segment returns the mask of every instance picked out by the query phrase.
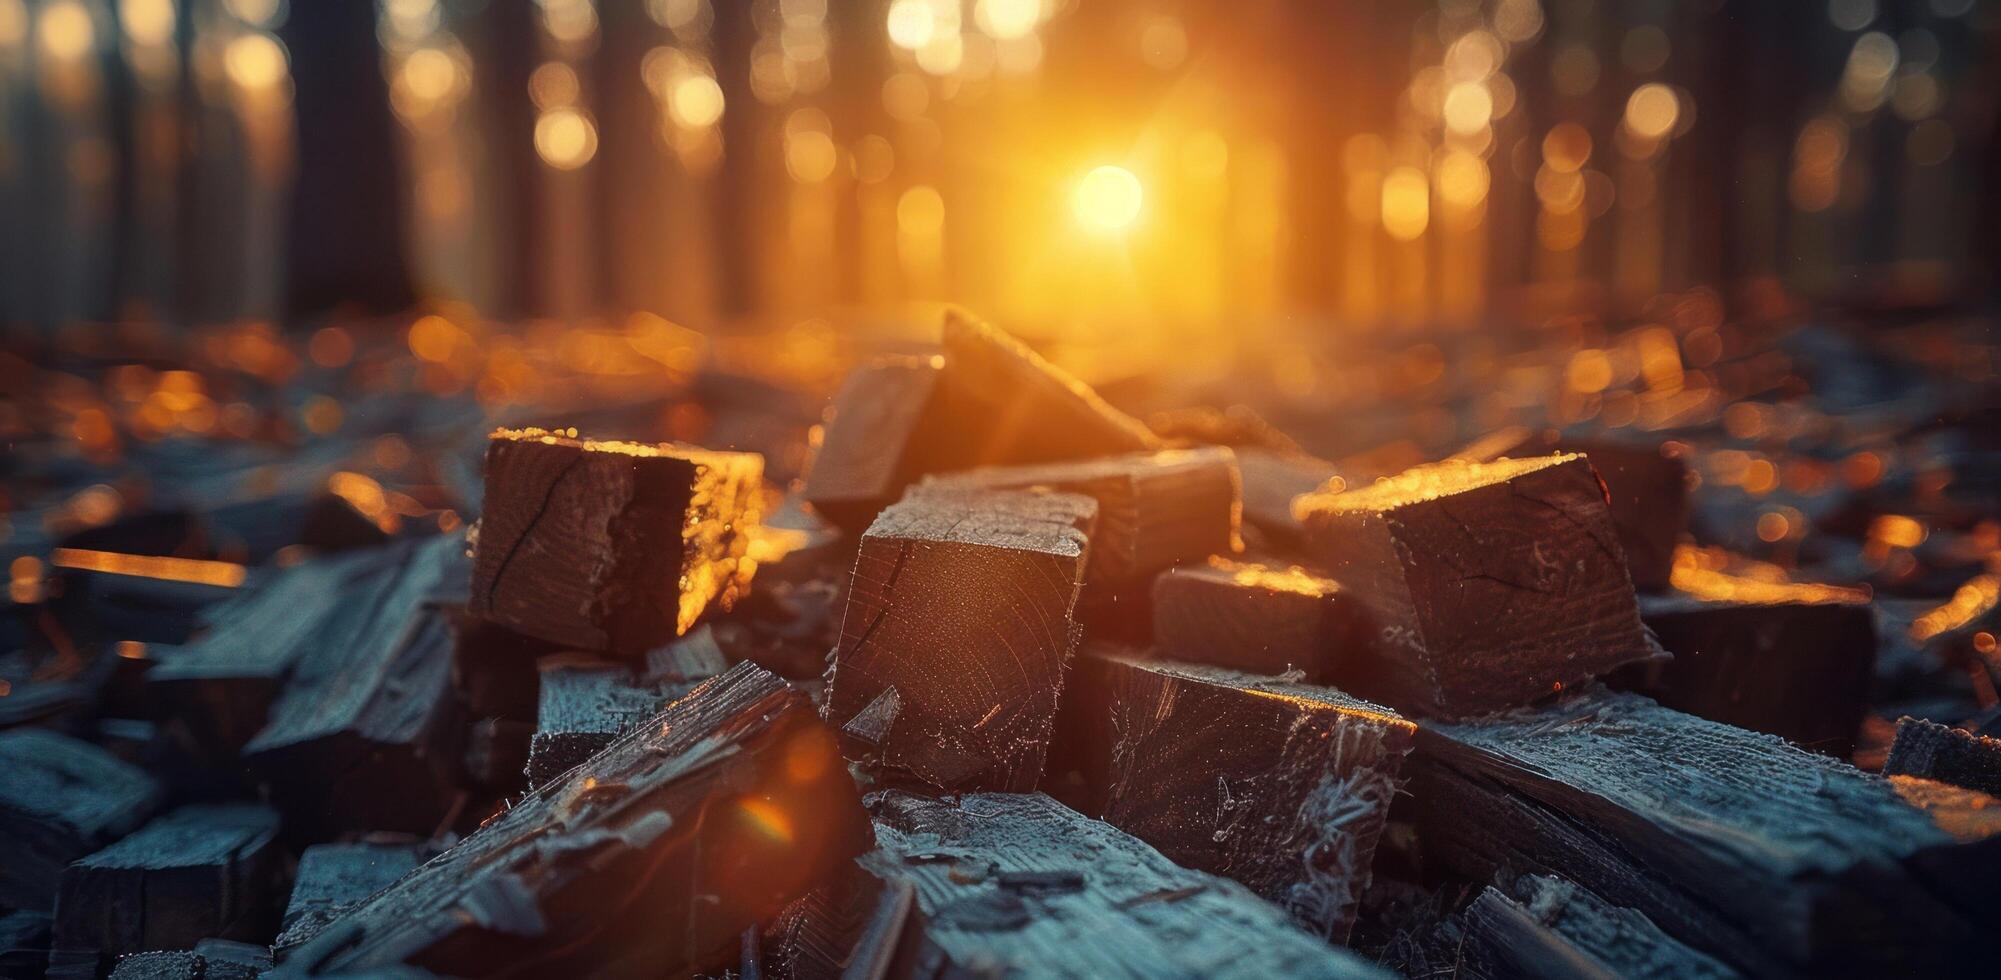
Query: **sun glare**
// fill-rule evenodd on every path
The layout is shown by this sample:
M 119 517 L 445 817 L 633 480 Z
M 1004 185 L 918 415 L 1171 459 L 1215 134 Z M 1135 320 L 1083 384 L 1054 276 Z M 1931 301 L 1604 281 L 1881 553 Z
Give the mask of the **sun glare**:
M 1105 165 L 1091 170 L 1077 186 L 1073 202 L 1076 217 L 1083 225 L 1094 230 L 1112 232 L 1124 230 L 1136 220 L 1140 211 L 1143 197 L 1141 184 L 1133 173 L 1117 166 Z

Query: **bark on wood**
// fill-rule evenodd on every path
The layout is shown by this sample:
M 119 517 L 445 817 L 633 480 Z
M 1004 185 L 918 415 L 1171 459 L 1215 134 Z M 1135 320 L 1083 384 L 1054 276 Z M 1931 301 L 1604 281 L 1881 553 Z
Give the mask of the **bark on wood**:
M 144 821 L 161 802 L 162 790 L 150 775 L 89 743 L 37 728 L 0 731 L 0 829 L 0 904 L 20 909 L 47 910 L 53 907 L 64 865 L 103 847 Z
M 1897 721 L 1895 737 L 1884 768 L 1885 774 L 1921 777 L 2001 797 L 2001 739 L 1983 736 L 1905 715 Z
M 408 964 L 441 974 L 471 976 L 654 976 L 696 971 L 736 960 L 742 929 L 765 919 L 858 853 L 868 840 L 868 824 L 830 732 L 815 719 L 805 697 L 754 665 L 741 665 L 705 684 L 614 743 L 589 764 L 530 794 L 445 853 L 356 906 L 286 958 L 285 971 L 301 974 L 336 974 Z
M 687 631 L 712 601 L 727 609 L 748 586 L 754 565 L 744 560 L 751 526 L 759 519 L 762 463 L 754 454 L 722 453 L 668 445 L 594 442 L 536 429 L 495 431 L 487 455 L 487 487 L 475 550 L 470 611 L 527 635 L 575 648 L 638 655 Z
M 1631 909 L 1614 906 L 1571 882 L 1549 876 L 1521 876 L 1507 891 L 1489 885 L 1458 918 L 1465 939 L 1459 948 L 1463 976 L 1490 978 L 1533 976 L 1562 980 L 1606 980 L 1623 977 L 1638 980 L 1727 980 L 1741 975 L 1724 964 L 1669 937 L 1643 915 Z
M 1010 465 L 1084 459 L 1161 448 L 1160 440 L 1133 418 L 1107 404 L 1086 385 L 1047 362 L 1014 337 L 955 310 L 945 317 L 940 356 L 879 363 L 850 377 L 832 403 L 820 446 L 807 474 L 803 495 L 824 517 L 852 531 L 866 527 L 875 514 L 900 496 L 904 487 L 924 475 L 985 465 Z
M 1323 682 L 1342 658 L 1356 655 L 1361 642 L 1360 615 L 1351 596 L 1334 581 L 1298 568 L 1213 560 L 1208 563 L 1172 568 L 1156 577 L 1152 591 L 1154 647 L 1166 658 L 1262 674 L 1282 674 L 1298 670 L 1306 681 Z
M 1675 712 L 1638 696 L 1593 689 L 1553 704 L 1468 723 L 1421 722 L 1413 790 L 1425 852 L 1471 878 L 1488 878 L 1501 868 L 1565 877 L 1616 905 L 1637 909 L 1674 937 L 1751 974 L 1780 976 L 1967 969 L 1988 961 L 1987 939 L 2001 922 L 2001 911 L 1982 899 L 2001 867 L 2001 800 L 1927 780 L 1879 777 L 1764 735 Z
M 1096 648 L 1079 657 L 1066 695 L 1065 744 L 1085 773 L 1086 797 L 1106 821 L 1150 844 L 1181 865 L 1234 879 L 1288 911 L 1307 929 L 1337 942 L 1346 942 L 1398 781 L 1415 727 L 1389 711 L 1325 688 L 1198 665 L 1139 659 Z
M 1460 717 L 1521 705 L 1656 654 L 1645 634 L 1599 480 L 1582 456 L 1554 456 L 1489 464 L 1446 463 L 1421 467 L 1363 489 L 1305 496 L 1294 505 L 1307 526 L 1311 552 L 1366 610 L 1367 654 L 1339 664 L 1331 680 L 1343 689 L 1415 714 Z
M 1102 822 L 1083 817 L 1043 795 L 971 794 L 951 802 L 891 791 L 873 798 L 878 848 L 861 857 L 862 868 L 888 883 L 909 883 L 924 919 L 904 925 L 921 933 L 914 954 L 888 973 L 892 976 L 1000 975 L 1069 978 L 1120 976 L 1281 977 L 1379 977 L 1386 972 L 1322 941 L 1296 926 L 1279 910 L 1232 881 L 1178 866 L 1144 843 Z
M 258 804 L 215 804 L 183 807 L 156 818 L 116 844 L 76 861 L 64 872 L 55 911 L 54 947 L 67 954 L 72 966 L 91 954 L 101 974 L 121 955 L 161 949 L 185 949 L 208 937 L 244 940 L 268 940 L 273 929 L 283 858 L 278 842 L 279 816 L 273 809 Z
M 1645 593 L 1667 589 L 1675 550 L 1687 526 L 1689 510 L 1688 467 L 1681 459 L 1664 454 L 1658 446 L 1589 439 L 1567 439 L 1552 431 L 1517 427 L 1490 434 L 1454 456 L 1475 463 L 1570 452 L 1585 455 L 1606 485 L 1608 506 L 1635 588 Z
M 1667 706 L 1715 721 L 1781 736 L 1809 749 L 1846 759 L 1853 751 L 1857 732 L 1866 711 L 1876 657 L 1876 628 L 1867 603 L 1822 601 L 1718 602 L 1682 595 L 1641 597 L 1641 617 L 1673 659 L 1632 669 L 1631 685 Z
M 944 789 L 1033 790 L 1040 778 L 1069 658 L 1076 640 L 1074 613 L 1097 505 L 1086 496 L 1030 491 L 938 492 L 913 497 L 884 511 L 862 538 L 830 681 L 826 717 L 843 731 L 849 751 L 895 777 L 914 778 Z

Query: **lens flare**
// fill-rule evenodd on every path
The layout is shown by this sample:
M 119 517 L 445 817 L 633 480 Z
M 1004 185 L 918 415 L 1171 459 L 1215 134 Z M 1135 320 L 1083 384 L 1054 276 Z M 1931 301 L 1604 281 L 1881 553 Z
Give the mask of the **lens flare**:
M 1080 223 L 1095 230 L 1114 232 L 1127 228 L 1139 217 L 1144 193 L 1138 178 L 1127 169 L 1106 164 L 1090 171 L 1078 185 L 1073 200 L 1073 207 Z

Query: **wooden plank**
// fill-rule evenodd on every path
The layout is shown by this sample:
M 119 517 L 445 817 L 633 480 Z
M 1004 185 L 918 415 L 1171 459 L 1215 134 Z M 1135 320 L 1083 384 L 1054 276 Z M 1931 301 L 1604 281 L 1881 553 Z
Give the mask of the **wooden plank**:
M 1806 748 L 1846 759 L 1853 751 L 1857 732 L 1867 710 L 1876 657 L 1876 628 L 1867 600 L 1859 593 L 1816 586 L 1755 583 L 1754 601 L 1706 599 L 1682 593 L 1640 598 L 1641 617 L 1673 659 L 1639 666 L 1621 683 L 1651 696 L 1667 706 L 1712 720 L 1782 736 Z
M 658 713 L 667 703 L 685 694 L 720 668 L 702 677 L 684 677 L 679 671 L 720 667 L 715 663 L 684 663 L 669 655 L 658 660 L 672 678 L 654 681 L 642 677 L 627 665 L 584 654 L 561 654 L 543 660 L 540 671 L 540 706 L 537 728 L 530 742 L 526 768 L 527 786 L 533 788 L 555 780 L 609 746 L 617 736 Z
M 895 777 L 916 779 L 944 789 L 1033 789 L 1041 776 L 1067 664 L 1076 639 L 1074 614 L 1097 505 L 1087 496 L 1030 491 L 940 491 L 912 497 L 883 511 L 861 540 L 830 681 L 826 717 L 842 730 L 851 754 Z
M 674 445 L 597 441 L 536 429 L 494 431 L 488 452 L 484 509 L 475 543 L 470 612 L 519 632 L 570 647 L 636 656 L 687 631 L 712 602 L 727 609 L 748 586 L 754 563 L 745 561 L 750 527 L 758 523 L 763 461 L 754 454 L 715 452 Z
M 384 889 L 438 853 L 438 847 L 428 843 L 378 843 L 358 842 L 313 845 L 300 854 L 294 881 L 274 945 L 278 959 L 283 962 L 291 950 L 305 943 L 348 909 Z
M 286 958 L 286 969 L 304 974 L 355 972 L 406 963 L 444 975 L 671 975 L 711 968 L 736 960 L 742 929 L 766 919 L 867 846 L 868 823 L 834 740 L 803 695 L 754 665 L 744 664 L 704 684 L 595 756 L 591 765 L 530 793 L 449 850 L 348 911 Z
M 1362 489 L 1312 494 L 1296 502 L 1315 559 L 1355 595 L 1367 616 L 1369 642 L 1363 656 L 1343 661 L 1330 679 L 1344 690 L 1415 714 L 1462 717 L 1524 704 L 1657 654 L 1645 633 L 1597 476 L 1581 456 L 1553 456 L 1486 464 L 1446 463 L 1424 466 Z
M 1667 454 L 1661 445 L 1599 439 L 1567 438 L 1550 429 L 1535 430 L 1517 426 L 1489 434 L 1453 456 L 1471 462 L 1572 453 L 1585 455 L 1605 485 L 1609 511 L 1636 590 L 1659 591 L 1668 588 L 1675 550 L 1687 527 L 1690 506 L 1689 469 L 1681 458 Z
M 382 830 L 427 833 L 435 829 L 452 803 L 450 777 L 457 767 L 456 749 L 441 740 L 452 709 L 449 680 L 452 643 L 450 613 L 436 605 L 440 589 L 464 563 L 462 539 L 451 535 L 390 545 L 403 559 L 368 581 L 356 584 L 337 613 L 323 622 L 271 710 L 269 722 L 241 751 L 287 817 L 287 833 L 302 840 L 319 840 L 340 832 Z
M 1325 943 L 1292 923 L 1285 913 L 1232 881 L 1178 866 L 1135 838 L 1103 822 L 1084 817 L 1041 794 L 969 794 L 952 802 L 890 790 L 873 799 L 877 847 L 859 859 L 864 870 L 886 882 L 910 884 L 923 919 L 905 925 L 920 932 L 913 961 L 889 972 L 892 976 L 995 975 L 1067 978 L 1174 976 L 1228 978 L 1388 976 L 1387 972 Z
M 205 938 L 268 939 L 275 924 L 275 902 L 283 872 L 283 853 L 277 842 L 280 818 L 275 810 L 258 804 L 208 804 L 183 807 L 166 813 L 111 846 L 76 861 L 64 871 L 54 917 L 54 946 L 77 964 L 82 953 L 94 956 L 100 973 L 121 955 L 151 950 L 188 948 Z
M 823 516 L 853 532 L 866 528 L 878 511 L 899 499 L 904 488 L 923 475 L 987 465 L 1006 465 L 1075 460 L 1162 448 L 1162 443 L 1141 423 L 1107 404 L 1086 385 L 1052 365 L 1015 338 L 964 313 L 953 310 L 946 315 L 942 332 L 942 353 L 925 358 L 875 363 L 851 376 L 834 399 L 804 485 L 803 497 Z
M 2001 739 L 1984 736 L 1921 719 L 1905 716 L 1898 719 L 1895 736 L 1884 769 L 1885 774 L 1921 777 L 2001 797 Z
M 1719 961 L 1672 939 L 1639 912 L 1614 906 L 1571 882 L 1547 876 L 1528 875 L 1518 878 L 1507 891 L 1489 885 L 1458 917 L 1463 939 L 1458 948 L 1461 976 L 1480 978 L 1543 977 L 1552 980 L 1610 980 L 1629 977 L 1644 980 L 1728 980 L 1742 975 Z
M 0 731 L 0 831 L 0 906 L 44 911 L 54 907 L 63 868 L 69 863 L 105 846 L 143 822 L 160 804 L 164 793 L 150 775 L 92 744 L 41 729 L 27 728 Z
M 1879 777 L 1778 739 L 1673 711 L 1640 696 L 1593 688 L 1548 706 L 1466 723 L 1422 722 L 1413 771 L 1420 834 L 1427 855 L 1478 881 L 1504 869 L 1565 877 L 1614 904 L 1638 910 L 1674 937 L 1750 974 L 1782 976 L 1969 969 L 1988 962 L 1991 931 L 2001 924 L 2001 909 L 1983 899 L 2001 869 L 2001 800 L 1927 780 Z
M 1090 811 L 1187 867 L 1232 878 L 1291 913 L 1308 930 L 1337 942 L 1346 942 L 1415 730 L 1413 724 L 1377 706 L 1326 688 L 1199 665 L 1142 659 L 1097 647 L 1080 656 L 1065 696 L 1065 745 L 1085 773 Z
M 1170 568 L 1155 579 L 1152 590 L 1154 645 L 1163 657 L 1261 674 L 1281 674 L 1298 671 L 1304 679 L 1319 682 L 1330 676 L 1340 658 L 1353 655 L 1362 643 L 1362 617 L 1352 597 L 1334 581 L 1299 568 L 1211 559 L 1208 563 Z

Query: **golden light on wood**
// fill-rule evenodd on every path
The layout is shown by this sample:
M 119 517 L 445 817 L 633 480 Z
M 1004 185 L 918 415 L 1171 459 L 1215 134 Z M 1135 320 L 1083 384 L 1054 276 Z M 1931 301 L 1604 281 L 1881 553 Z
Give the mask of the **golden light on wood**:
M 1088 228 L 1106 232 L 1122 231 L 1137 221 L 1143 202 L 1143 189 L 1137 177 L 1130 171 L 1117 166 L 1105 165 L 1091 170 L 1079 183 L 1073 196 L 1073 210 L 1079 222 Z

